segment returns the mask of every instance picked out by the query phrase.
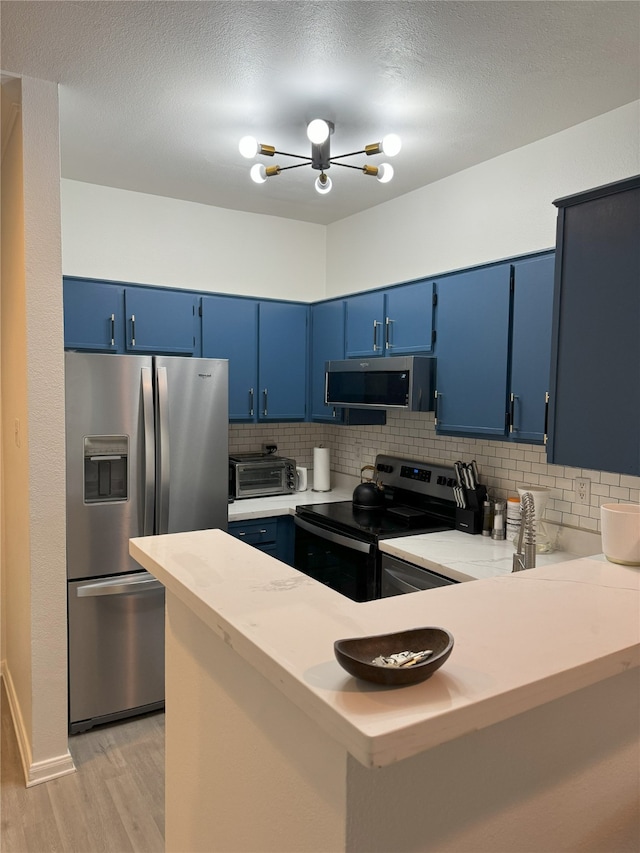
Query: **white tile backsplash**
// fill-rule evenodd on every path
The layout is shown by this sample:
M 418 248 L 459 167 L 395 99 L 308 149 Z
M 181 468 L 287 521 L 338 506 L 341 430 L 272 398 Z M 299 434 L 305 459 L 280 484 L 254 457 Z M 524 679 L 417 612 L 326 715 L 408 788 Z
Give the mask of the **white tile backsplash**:
M 263 443 L 272 442 L 278 445 L 278 454 L 295 458 L 298 464 L 312 467 L 313 447 L 322 444 L 330 448 L 332 471 L 358 477 L 362 465 L 374 463 L 376 454 L 383 452 L 423 460 L 429 460 L 449 464 L 458 459 L 466 461 L 476 460 L 482 481 L 487 487 L 491 496 L 504 498 L 516 493 L 517 486 L 528 485 L 543 486 L 554 490 L 546 511 L 546 519 L 557 524 L 597 532 L 600 528 L 600 504 L 608 502 L 640 502 L 640 477 L 547 464 L 545 447 L 533 445 L 465 438 L 455 438 L 436 435 L 432 413 L 388 413 L 386 426 L 344 426 L 301 423 L 264 425 L 231 425 L 229 433 L 230 452 L 261 450 Z M 591 479 L 591 500 L 587 507 L 574 502 L 574 481 L 577 476 Z

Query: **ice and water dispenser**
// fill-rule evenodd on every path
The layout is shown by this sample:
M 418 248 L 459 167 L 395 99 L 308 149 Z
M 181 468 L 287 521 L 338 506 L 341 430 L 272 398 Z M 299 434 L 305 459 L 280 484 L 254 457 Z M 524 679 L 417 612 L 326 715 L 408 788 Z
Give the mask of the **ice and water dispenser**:
M 84 437 L 84 503 L 91 504 L 104 502 L 123 501 L 128 500 L 128 480 L 127 473 L 128 465 L 129 437 L 125 435 L 101 435 Z

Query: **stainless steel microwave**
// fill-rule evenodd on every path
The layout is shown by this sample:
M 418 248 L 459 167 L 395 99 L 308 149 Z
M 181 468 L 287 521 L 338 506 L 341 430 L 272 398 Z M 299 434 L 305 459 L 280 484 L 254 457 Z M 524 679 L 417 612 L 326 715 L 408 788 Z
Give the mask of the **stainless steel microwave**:
M 410 411 L 432 411 L 434 407 L 435 373 L 436 358 L 421 356 L 397 356 L 384 358 L 354 359 L 326 362 L 325 383 L 325 402 L 329 405 L 381 409 L 400 409 Z
M 291 493 L 295 491 L 296 469 L 296 464 L 295 460 L 270 454 L 250 453 L 244 454 L 240 453 L 229 457 L 229 497 L 237 499 L 275 495 Z

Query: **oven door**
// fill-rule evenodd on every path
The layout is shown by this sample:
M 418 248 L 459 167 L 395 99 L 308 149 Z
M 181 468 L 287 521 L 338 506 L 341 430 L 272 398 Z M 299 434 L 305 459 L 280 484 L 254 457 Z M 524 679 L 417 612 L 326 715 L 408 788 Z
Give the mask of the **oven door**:
M 375 591 L 376 583 L 375 573 L 376 549 L 374 545 L 343 534 L 332 531 L 295 516 L 295 544 L 294 567 L 308 576 L 324 584 L 355 601 L 360 602 L 371 600 L 376 597 Z
M 458 582 L 430 570 L 409 563 L 387 554 L 382 554 L 381 563 L 381 597 L 387 597 L 431 589 L 456 583 Z

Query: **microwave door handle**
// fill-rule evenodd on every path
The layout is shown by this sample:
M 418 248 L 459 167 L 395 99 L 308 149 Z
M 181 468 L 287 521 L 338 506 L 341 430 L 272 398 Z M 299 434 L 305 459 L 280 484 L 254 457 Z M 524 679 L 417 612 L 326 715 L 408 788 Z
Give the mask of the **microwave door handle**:
M 156 399 L 158 420 L 157 443 L 157 510 L 158 514 L 157 533 L 161 534 L 168 533 L 169 521 L 170 479 L 170 455 L 168 409 L 168 390 L 167 371 L 166 367 L 158 367 L 156 371 Z
M 143 519 L 142 530 L 142 536 L 153 535 L 154 509 L 155 475 L 154 413 L 153 408 L 153 393 L 151 371 L 149 367 L 141 367 L 142 412 L 144 441 L 142 467 L 143 467 L 141 480 L 142 484 L 143 501 L 142 514 Z
M 372 545 L 325 529 L 294 516 L 294 524 L 309 533 L 317 536 L 330 542 L 361 553 L 370 553 Z

